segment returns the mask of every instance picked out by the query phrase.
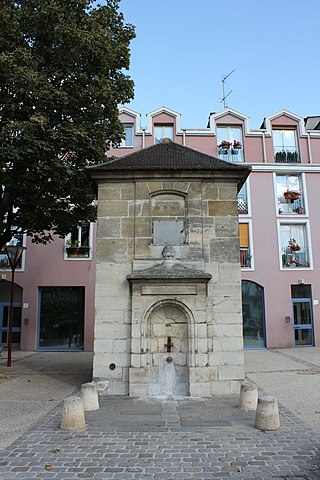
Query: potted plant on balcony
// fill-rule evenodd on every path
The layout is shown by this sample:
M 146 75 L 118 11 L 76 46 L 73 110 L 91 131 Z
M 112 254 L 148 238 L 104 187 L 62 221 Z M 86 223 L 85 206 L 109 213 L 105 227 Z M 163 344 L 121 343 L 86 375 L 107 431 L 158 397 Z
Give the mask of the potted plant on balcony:
M 288 188 L 288 190 L 283 193 L 285 194 L 283 194 L 286 200 L 290 200 L 292 201 L 296 200 L 300 198 L 301 194 L 298 190 L 289 190 Z
M 69 258 L 89 258 L 90 248 L 88 245 L 80 245 L 80 241 L 76 241 L 68 240 L 66 243 L 66 249 L 68 257 Z
M 230 144 L 232 143 L 225 140 L 224 140 L 219 144 L 218 148 L 224 150 L 228 151 L 230 148 L 232 144 Z
M 292 238 L 292 239 L 289 240 L 289 248 L 291 252 L 297 252 L 301 250 L 300 246 L 299 245 L 296 240 Z
M 279 163 L 286 163 L 287 159 L 287 155 L 285 151 L 278 151 L 280 152 L 276 152 L 275 159 L 276 162 Z

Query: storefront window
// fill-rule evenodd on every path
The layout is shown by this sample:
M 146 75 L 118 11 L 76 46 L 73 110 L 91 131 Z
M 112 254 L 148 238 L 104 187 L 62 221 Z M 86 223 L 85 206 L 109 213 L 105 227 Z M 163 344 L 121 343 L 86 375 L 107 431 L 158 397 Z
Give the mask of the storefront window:
M 79 349 L 83 349 L 84 341 L 84 287 L 40 287 L 40 310 L 39 349 L 55 349 L 60 350 Z

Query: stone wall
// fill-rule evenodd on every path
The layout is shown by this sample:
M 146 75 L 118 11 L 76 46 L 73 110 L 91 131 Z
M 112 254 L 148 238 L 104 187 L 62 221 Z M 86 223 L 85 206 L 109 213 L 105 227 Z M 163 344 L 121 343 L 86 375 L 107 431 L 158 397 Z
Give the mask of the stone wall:
M 148 395 L 152 359 L 144 337 L 148 313 L 160 302 L 175 302 L 189 313 L 188 342 L 189 348 L 187 366 L 189 370 L 190 394 L 196 396 L 238 393 L 239 381 L 244 378 L 242 339 L 241 293 L 236 186 L 234 180 L 225 179 L 219 181 L 205 180 L 183 181 L 179 180 L 133 181 L 113 183 L 108 182 L 99 184 L 97 253 L 96 310 L 94 360 L 94 378 L 109 380 L 109 394 Z M 164 246 L 153 243 L 153 222 L 165 222 L 173 219 L 177 220 L 177 226 L 183 225 L 183 240 L 179 238 L 173 248 L 175 252 L 174 264 L 194 272 L 204 272 L 213 275 L 209 283 L 187 279 L 174 281 L 175 287 L 166 288 L 165 278 L 154 281 L 140 279 L 131 289 L 127 276 L 136 272 L 143 272 L 163 264 L 162 254 Z M 175 236 L 174 225 L 171 235 Z M 130 390 L 129 381 L 133 384 Z

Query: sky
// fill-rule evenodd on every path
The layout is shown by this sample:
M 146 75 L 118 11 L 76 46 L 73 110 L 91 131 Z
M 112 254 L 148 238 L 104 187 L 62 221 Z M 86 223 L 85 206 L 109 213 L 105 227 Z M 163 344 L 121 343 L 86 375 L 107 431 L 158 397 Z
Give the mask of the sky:
M 129 72 L 135 83 L 135 97 L 128 107 L 142 114 L 142 126 L 145 126 L 145 114 L 164 105 L 181 113 L 181 127 L 186 128 L 205 128 L 209 113 L 223 110 L 222 78 L 235 70 L 225 81 L 225 93 L 233 92 L 227 97 L 227 106 L 249 116 L 251 128 L 259 128 L 264 117 L 284 108 L 300 116 L 320 115 L 320 63 L 318 50 L 319 40 L 320 0 L 310 0 L 306 2 L 299 0 L 269 0 L 264 2 L 257 0 L 160 0 L 122 0 L 119 5 L 126 22 L 136 26 L 136 39 L 131 42 L 131 64 Z

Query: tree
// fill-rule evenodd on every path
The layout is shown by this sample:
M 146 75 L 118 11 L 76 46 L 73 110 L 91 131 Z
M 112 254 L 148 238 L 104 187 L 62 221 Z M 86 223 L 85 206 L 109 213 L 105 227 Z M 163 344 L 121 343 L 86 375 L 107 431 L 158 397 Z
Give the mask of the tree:
M 135 35 L 133 26 L 126 24 L 119 8 L 119 0 L 106 0 L 104 5 L 95 6 L 91 0 L 1 0 L 0 13 L 0 249 L 8 242 L 16 230 L 26 233 L 37 243 L 45 243 L 53 239 L 53 234 L 64 236 L 81 221 L 93 221 L 95 213 L 93 188 L 85 171 L 87 165 L 96 164 L 104 160 L 107 148 L 120 142 L 123 130 L 118 118 L 118 105 L 126 103 L 133 97 L 133 82 L 125 72 L 129 67 L 130 52 L 128 46 Z

